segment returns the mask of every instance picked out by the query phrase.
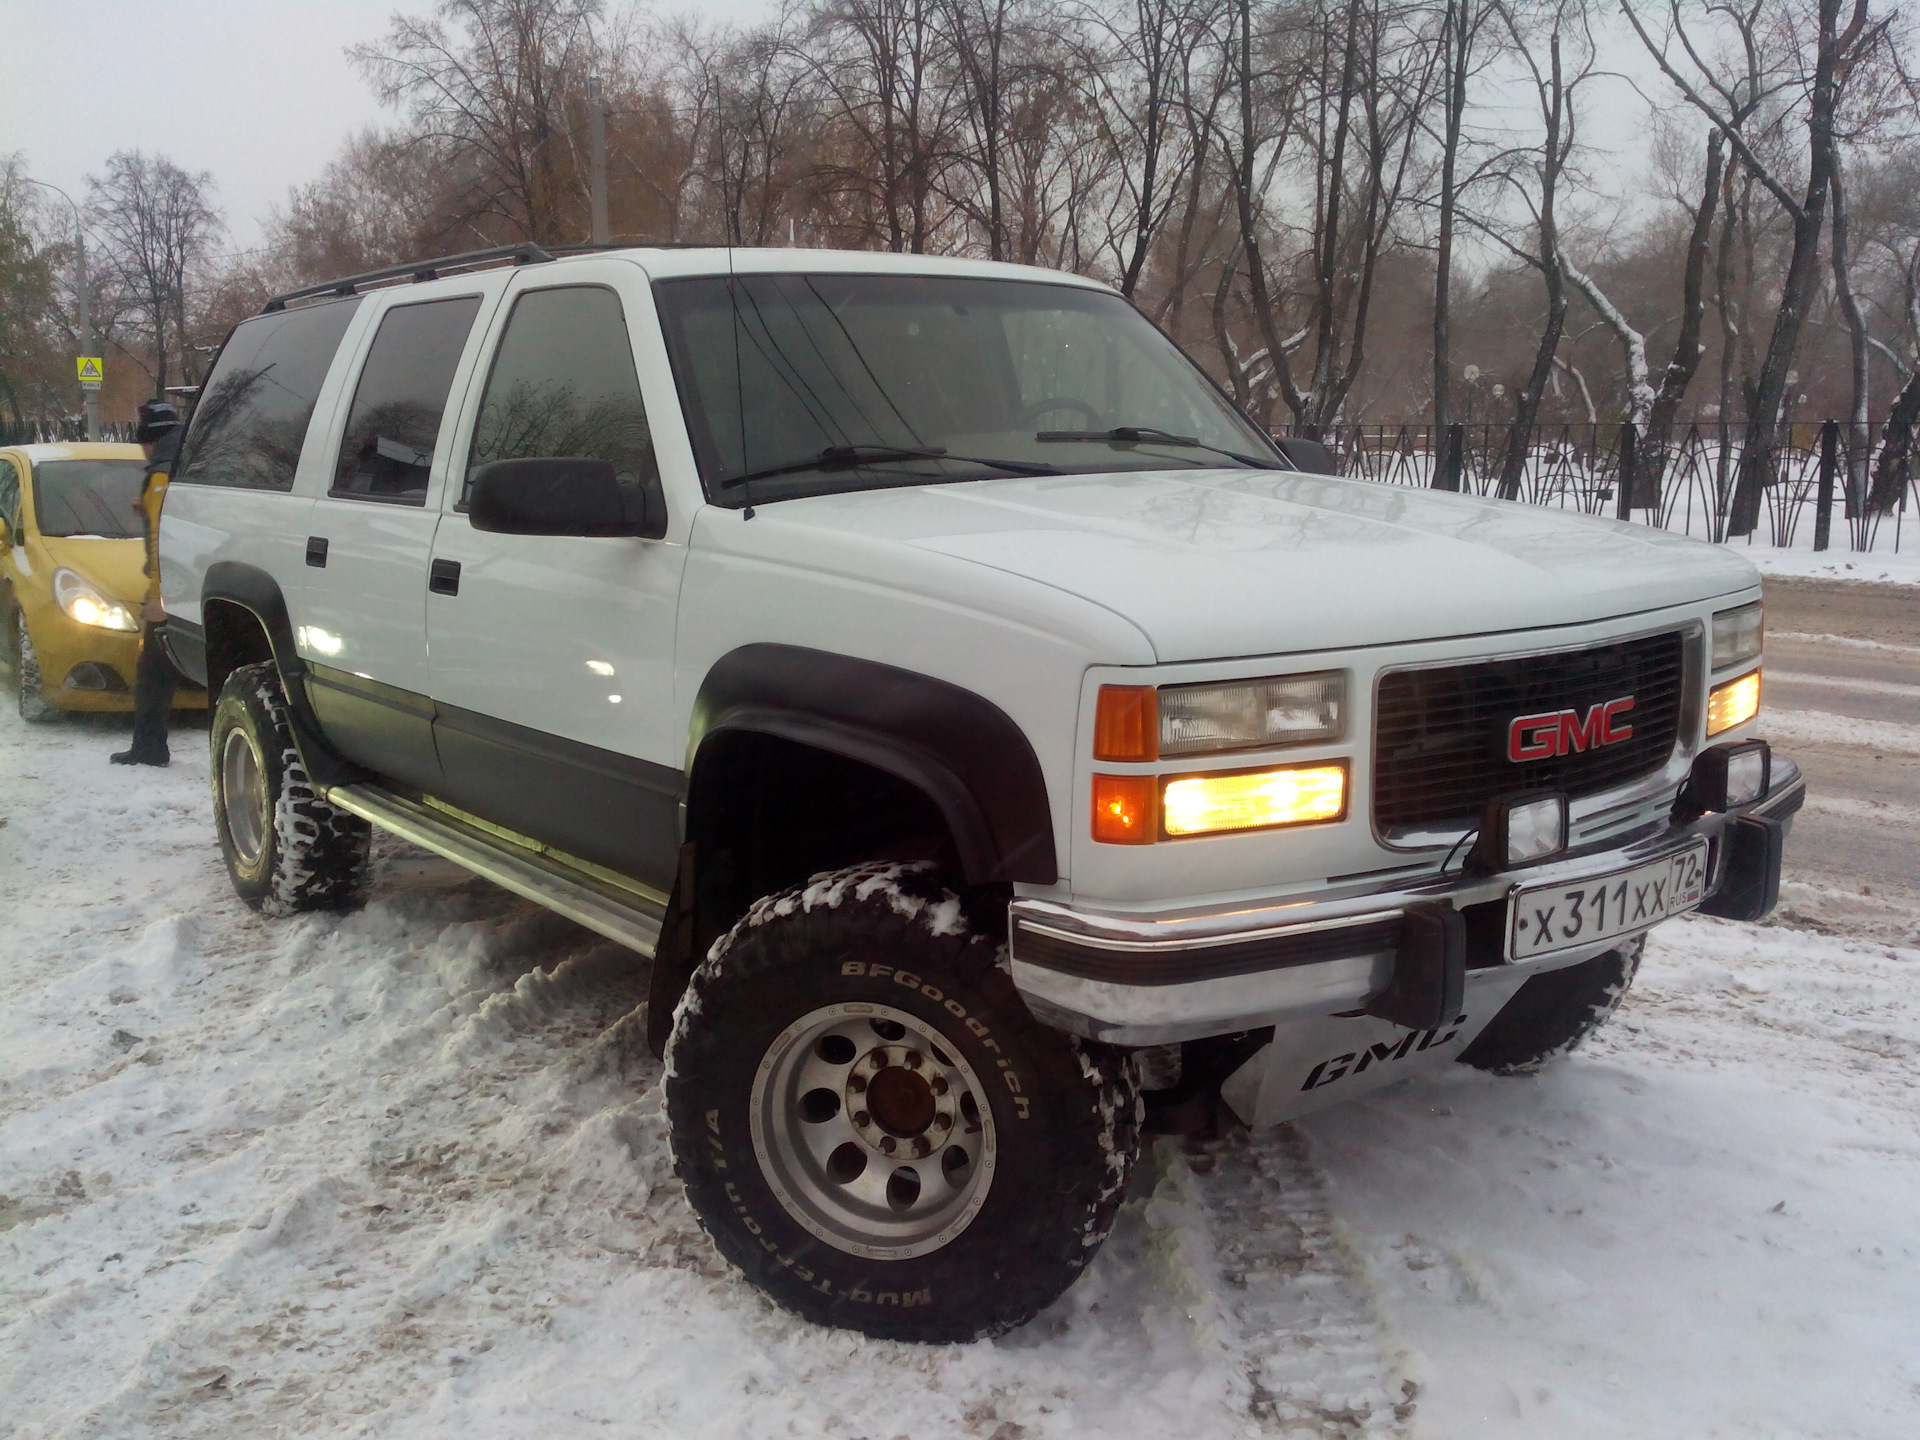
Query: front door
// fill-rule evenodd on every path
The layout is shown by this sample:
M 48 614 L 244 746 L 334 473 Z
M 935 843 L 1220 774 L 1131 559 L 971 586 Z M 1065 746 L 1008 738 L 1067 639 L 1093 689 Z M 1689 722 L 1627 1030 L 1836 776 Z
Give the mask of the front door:
M 338 751 L 380 774 L 425 790 L 437 789 L 441 777 L 432 739 L 426 630 L 428 565 L 433 535 L 441 517 L 437 491 L 448 468 L 447 455 L 435 464 L 448 397 L 483 301 L 479 295 L 391 306 L 381 319 L 358 376 L 329 486 L 310 511 L 305 542 L 307 559 L 296 642 L 310 674 L 309 694 L 323 730 Z
M 455 806 L 665 890 L 676 866 L 682 758 L 670 732 L 675 607 L 690 516 L 670 516 L 667 539 L 541 537 L 477 532 L 458 498 L 435 534 L 427 623 L 436 742 L 444 774 L 440 793 Z M 583 457 L 610 460 L 623 484 L 641 484 L 657 472 L 648 411 L 674 404 L 644 273 L 628 262 L 569 265 L 567 282 L 522 275 L 507 293 L 491 362 L 456 475 L 496 460 L 526 457 Z

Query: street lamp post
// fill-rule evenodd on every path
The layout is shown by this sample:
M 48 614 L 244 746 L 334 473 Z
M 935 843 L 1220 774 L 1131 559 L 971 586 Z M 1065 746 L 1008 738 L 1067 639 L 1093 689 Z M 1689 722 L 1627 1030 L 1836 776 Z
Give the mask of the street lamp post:
M 98 355 L 97 338 L 94 333 L 91 319 L 88 275 L 86 261 L 84 230 L 79 207 L 65 191 L 50 183 L 28 177 L 26 182 L 54 192 L 67 202 L 73 211 L 75 223 L 78 321 L 85 355 Z M 83 389 L 83 400 L 87 439 L 95 442 L 99 437 L 99 407 L 98 390 Z

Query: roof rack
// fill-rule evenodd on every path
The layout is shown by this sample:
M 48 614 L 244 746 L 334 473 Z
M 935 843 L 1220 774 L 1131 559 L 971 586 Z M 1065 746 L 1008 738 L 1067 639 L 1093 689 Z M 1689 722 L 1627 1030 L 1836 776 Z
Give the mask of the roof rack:
M 487 248 L 429 260 L 389 267 L 306 287 L 275 296 L 266 302 L 261 314 L 283 311 L 290 302 L 326 296 L 345 297 L 359 293 L 364 287 L 403 279 L 418 283 L 435 279 L 444 273 L 508 261 L 516 265 L 547 262 L 556 258 L 550 250 L 529 242 Z
M 515 265 L 542 263 L 571 255 L 636 248 L 668 249 L 713 248 L 705 242 L 666 242 L 626 239 L 615 243 L 593 244 L 540 245 L 528 242 L 492 247 L 434 259 L 408 263 L 321 283 L 274 296 L 264 304 L 262 314 L 284 310 L 289 303 L 322 297 L 347 297 L 358 293 L 365 287 L 402 280 L 420 283 L 440 278 L 443 274 L 509 261 Z

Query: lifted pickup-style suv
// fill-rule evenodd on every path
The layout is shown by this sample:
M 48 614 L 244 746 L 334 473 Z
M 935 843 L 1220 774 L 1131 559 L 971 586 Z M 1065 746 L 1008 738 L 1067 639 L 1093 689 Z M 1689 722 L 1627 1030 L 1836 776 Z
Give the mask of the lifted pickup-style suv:
M 161 527 L 170 652 L 217 697 L 211 772 L 220 845 L 240 895 L 270 913 L 352 904 L 364 886 L 370 825 L 395 831 L 652 958 L 649 1036 L 664 1055 L 675 1155 L 692 1204 L 722 1253 L 780 1302 L 813 1319 L 894 1338 L 964 1340 L 1022 1323 L 1072 1283 L 1106 1237 L 1145 1126 L 1268 1125 L 1442 1061 L 1522 1070 L 1572 1047 L 1619 1003 L 1651 925 L 1686 910 L 1757 919 L 1774 904 L 1784 831 L 1804 792 L 1796 767 L 1755 737 L 1762 623 L 1755 571 L 1728 552 L 1629 525 L 1316 473 L 1317 446 L 1275 446 L 1126 301 L 1096 282 L 1022 267 L 858 253 L 644 249 L 558 254 L 522 246 L 354 278 L 277 299 L 229 336 L 190 424 Z

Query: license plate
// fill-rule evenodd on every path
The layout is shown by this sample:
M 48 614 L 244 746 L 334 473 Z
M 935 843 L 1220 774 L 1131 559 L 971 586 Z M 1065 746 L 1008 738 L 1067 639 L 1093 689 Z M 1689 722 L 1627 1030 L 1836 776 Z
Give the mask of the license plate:
M 1574 884 L 1562 882 L 1525 888 L 1515 893 L 1510 904 L 1509 957 L 1516 961 L 1583 946 L 1636 931 L 1695 908 L 1703 900 L 1707 881 L 1707 844 L 1703 839 L 1670 857 Z

